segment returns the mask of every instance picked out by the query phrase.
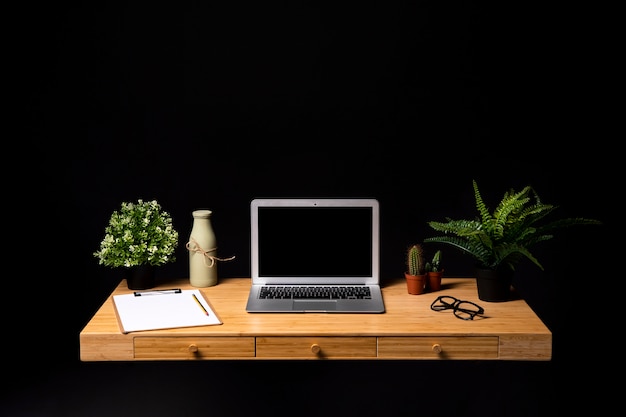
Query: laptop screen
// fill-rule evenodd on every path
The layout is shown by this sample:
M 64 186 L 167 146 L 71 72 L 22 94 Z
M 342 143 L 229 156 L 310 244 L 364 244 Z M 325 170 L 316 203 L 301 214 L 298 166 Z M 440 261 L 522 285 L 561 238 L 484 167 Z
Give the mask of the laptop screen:
M 276 283 L 277 282 L 310 284 L 319 283 L 378 283 L 378 205 L 376 200 L 368 199 L 264 199 L 252 201 L 252 276 L 262 278 L 264 282 Z

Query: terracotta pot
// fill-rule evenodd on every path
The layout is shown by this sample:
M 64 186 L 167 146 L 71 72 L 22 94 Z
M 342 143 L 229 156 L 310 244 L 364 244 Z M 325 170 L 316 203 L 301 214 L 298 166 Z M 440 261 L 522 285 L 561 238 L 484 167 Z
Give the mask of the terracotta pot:
M 426 290 L 430 291 L 439 291 L 441 288 L 441 284 L 443 273 L 443 269 L 442 271 L 432 272 L 427 272 Z
M 412 275 L 405 272 L 405 276 L 407 284 L 407 289 L 409 294 L 417 295 L 425 293 L 425 285 L 427 277 L 426 274 L 420 275 Z

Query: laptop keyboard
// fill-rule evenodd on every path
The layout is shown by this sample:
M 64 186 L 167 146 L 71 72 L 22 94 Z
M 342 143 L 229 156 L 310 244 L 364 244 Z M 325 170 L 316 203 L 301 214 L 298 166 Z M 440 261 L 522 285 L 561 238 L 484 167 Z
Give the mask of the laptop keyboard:
M 264 299 L 311 299 L 315 300 L 334 299 L 371 299 L 370 287 L 366 286 L 284 286 L 272 285 L 270 286 L 265 286 L 261 288 L 259 298 Z

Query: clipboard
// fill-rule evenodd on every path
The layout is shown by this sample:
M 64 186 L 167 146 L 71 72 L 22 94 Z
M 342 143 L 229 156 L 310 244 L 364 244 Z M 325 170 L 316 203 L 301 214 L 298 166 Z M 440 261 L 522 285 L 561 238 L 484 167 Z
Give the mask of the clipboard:
M 199 289 L 189 290 L 171 289 L 167 290 L 138 291 L 130 294 L 116 295 L 112 297 L 121 332 L 125 333 L 150 330 L 223 324 Z

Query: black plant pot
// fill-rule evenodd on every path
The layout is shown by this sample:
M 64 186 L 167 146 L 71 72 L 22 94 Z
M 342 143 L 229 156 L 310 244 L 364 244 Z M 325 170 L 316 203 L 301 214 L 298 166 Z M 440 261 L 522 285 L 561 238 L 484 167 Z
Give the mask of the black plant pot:
M 126 269 L 126 275 L 127 285 L 128 289 L 137 290 L 141 290 L 150 289 L 155 287 L 155 267 L 152 265 L 141 265 L 137 266 L 130 267 Z
M 512 299 L 512 291 L 511 287 L 514 271 L 509 269 L 497 269 L 499 270 L 476 268 L 476 277 L 478 296 L 480 300 L 490 302 L 497 302 L 508 301 Z

